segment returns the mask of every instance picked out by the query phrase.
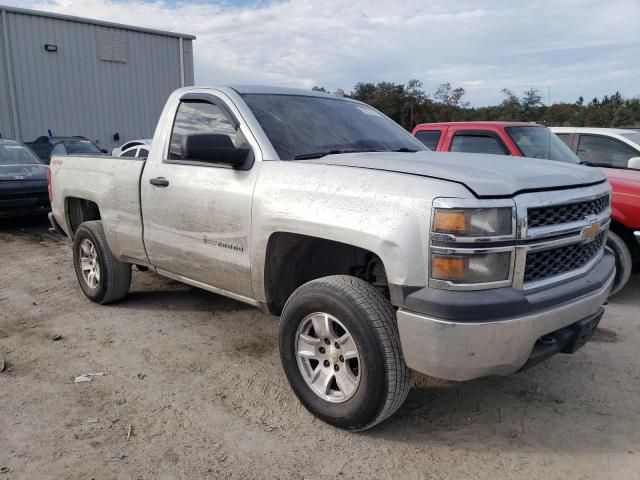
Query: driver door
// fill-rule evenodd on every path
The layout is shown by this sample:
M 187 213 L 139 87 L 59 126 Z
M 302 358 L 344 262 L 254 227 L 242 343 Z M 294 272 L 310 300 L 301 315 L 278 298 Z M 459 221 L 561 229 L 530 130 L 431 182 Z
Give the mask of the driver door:
M 233 105 L 214 95 L 208 94 L 193 98 L 192 94 L 181 99 L 175 115 L 169 141 L 161 153 L 159 148 L 152 151 L 141 180 L 141 198 L 144 226 L 144 240 L 150 262 L 161 273 L 210 290 L 219 290 L 238 296 L 252 298 L 250 270 L 250 245 L 252 196 L 259 166 L 258 157 L 250 168 L 241 170 L 227 164 L 194 160 L 184 156 L 184 136 L 204 134 L 227 135 L 235 148 L 251 148 L 251 156 L 259 150 L 247 141 L 247 136 L 253 138 L 245 125 L 241 123 Z

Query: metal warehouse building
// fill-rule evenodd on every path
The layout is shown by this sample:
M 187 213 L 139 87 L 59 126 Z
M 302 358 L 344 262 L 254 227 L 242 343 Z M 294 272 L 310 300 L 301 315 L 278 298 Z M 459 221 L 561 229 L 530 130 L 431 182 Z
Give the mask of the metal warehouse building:
M 101 147 L 109 149 L 130 139 L 151 137 L 165 101 L 171 91 L 181 86 L 194 85 L 192 41 L 195 37 L 190 35 L 153 30 L 36 11 L 0 6 L 0 135 L 4 138 L 13 138 L 23 141 L 31 141 L 52 131 L 57 136 L 81 135 L 98 142 Z

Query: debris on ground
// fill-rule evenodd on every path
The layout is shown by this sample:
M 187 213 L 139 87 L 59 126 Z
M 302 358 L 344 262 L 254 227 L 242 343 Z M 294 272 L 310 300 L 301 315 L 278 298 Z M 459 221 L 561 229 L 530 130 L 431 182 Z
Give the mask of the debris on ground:
M 10 473 L 10 471 L 9 467 L 4 466 L 0 466 L 0 474 L 3 474 Z
M 99 423 L 99 419 L 97 418 L 89 418 L 87 421 L 88 424 L 95 424 Z
M 63 338 L 62 335 L 58 334 L 57 334 L 52 337 L 53 342 L 54 341 L 58 341 L 62 339 Z
M 128 428 L 126 439 L 129 440 L 131 436 L 132 432 L 132 425 L 129 425 Z
M 147 374 L 139 373 L 137 375 L 137 378 L 141 380 L 145 378 Z
M 7 367 L 7 363 L 5 358 L 4 355 L 0 355 L 0 373 L 4 372 L 5 371 Z
M 102 372 L 98 373 L 89 373 L 81 375 L 75 377 L 74 383 L 81 383 L 90 382 L 94 379 L 92 378 L 98 376 L 102 376 L 106 375 Z

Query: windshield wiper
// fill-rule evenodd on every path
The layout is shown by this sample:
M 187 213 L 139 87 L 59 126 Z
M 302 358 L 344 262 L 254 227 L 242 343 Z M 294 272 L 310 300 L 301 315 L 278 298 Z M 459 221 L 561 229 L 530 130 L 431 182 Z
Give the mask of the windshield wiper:
M 321 158 L 328 155 L 341 154 L 356 153 L 397 152 L 410 153 L 414 153 L 418 151 L 416 150 L 403 147 L 402 148 L 390 150 L 370 149 L 338 149 L 320 152 L 305 154 L 298 155 L 294 157 L 294 160 L 314 159 Z
M 393 150 L 389 150 L 392 152 L 411 153 L 415 153 L 418 151 L 415 149 L 411 149 L 404 147 L 401 148 Z
M 328 155 L 340 154 L 355 153 L 370 152 L 376 150 L 365 150 L 345 149 L 341 150 L 336 148 L 335 150 L 331 150 L 320 152 L 305 154 L 298 155 L 294 157 L 294 160 L 314 159 L 321 158 Z

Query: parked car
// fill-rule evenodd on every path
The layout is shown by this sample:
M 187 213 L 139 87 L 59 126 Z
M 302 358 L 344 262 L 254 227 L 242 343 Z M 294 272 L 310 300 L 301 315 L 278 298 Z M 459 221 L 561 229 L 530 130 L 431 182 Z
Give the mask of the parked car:
M 148 147 L 151 143 L 151 139 L 138 139 L 136 140 L 132 140 L 123 144 L 119 147 L 114 148 L 111 153 L 112 156 L 123 156 L 124 151 L 131 149 L 132 147 L 141 146 L 146 146 Z
M 432 150 L 477 153 L 486 153 L 548 159 L 578 164 L 580 160 L 566 143 L 577 148 L 580 142 L 576 139 L 577 133 L 571 132 L 567 140 L 552 133 L 545 127 L 534 123 L 516 122 L 455 122 L 449 123 L 422 124 L 415 127 L 413 134 Z M 640 261 L 640 213 L 640 172 L 607 168 L 603 169 L 613 188 L 612 211 L 612 221 L 606 245 L 613 250 L 616 256 L 617 273 L 612 295 L 620 291 L 628 281 L 634 264 Z M 599 161 L 591 152 L 581 158 L 589 165 L 605 166 L 615 156 L 612 152 L 606 161 L 603 156 Z M 631 142 L 640 135 L 640 133 L 623 131 L 627 142 Z M 627 165 L 632 150 L 626 150 L 625 158 L 616 160 L 619 165 Z M 587 153 L 585 145 L 593 145 L 595 140 L 590 138 L 586 143 L 583 138 L 583 153 Z
M 640 170 L 640 129 L 593 128 L 587 127 L 551 127 L 550 129 L 570 147 L 578 156 L 583 161 L 593 165 L 609 169 L 614 168 Z
M 48 168 L 31 150 L 21 143 L 13 140 L 0 139 L 0 218 L 39 215 L 43 215 L 50 211 L 50 207 L 47 178 Z
M 145 158 L 149 155 L 150 147 L 147 145 L 138 145 L 127 148 L 127 149 L 122 151 L 117 155 L 113 155 L 116 156 L 126 157 L 141 158 Z
M 129 291 L 132 263 L 163 275 L 253 305 L 280 318 L 279 340 L 281 361 L 290 385 L 305 407 L 324 421 L 342 428 L 362 431 L 384 420 L 401 406 L 409 390 L 409 368 L 440 378 L 462 381 L 489 375 L 507 375 L 531 366 L 559 352 L 573 353 L 589 339 L 600 319 L 614 278 L 614 257 L 604 246 L 610 215 L 610 187 L 601 171 L 567 163 L 509 159 L 493 155 L 442 154 L 430 152 L 399 125 L 364 103 L 318 92 L 267 87 L 188 88 L 176 90 L 166 103 L 147 160 L 106 157 L 99 162 L 78 156 L 52 158 L 52 225 L 71 237 L 74 265 L 80 288 L 90 300 L 104 304 L 123 299 Z M 85 188 L 90 173 L 92 189 Z
M 102 149 L 89 139 L 80 136 L 68 137 L 50 137 L 42 136 L 32 142 L 24 143 L 29 147 L 48 165 L 53 154 L 54 155 L 85 154 L 92 154 L 101 155 L 106 154 L 108 150 Z

